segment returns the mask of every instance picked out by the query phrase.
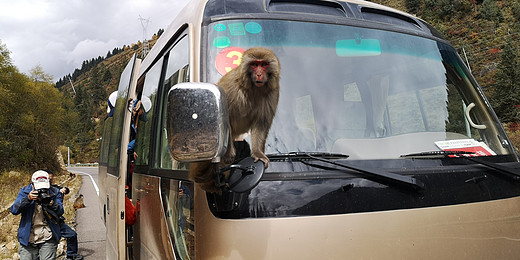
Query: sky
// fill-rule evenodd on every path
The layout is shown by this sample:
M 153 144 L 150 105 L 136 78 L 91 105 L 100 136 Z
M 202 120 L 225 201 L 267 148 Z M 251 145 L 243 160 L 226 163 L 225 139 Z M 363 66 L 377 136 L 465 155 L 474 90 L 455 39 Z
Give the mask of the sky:
M 108 51 L 146 39 L 150 39 L 160 29 L 166 29 L 171 22 L 189 0 L 42 0 L 0 0 L 0 43 L 10 51 L 10 56 L 13 63 L 22 73 L 29 74 L 29 70 L 39 65 L 43 68 L 44 72 L 52 76 L 56 82 L 68 74 L 72 74 L 76 68 L 80 68 L 83 61 L 101 56 L 105 57 Z M 143 27 L 139 18 L 145 19 L 146 35 L 143 35 Z

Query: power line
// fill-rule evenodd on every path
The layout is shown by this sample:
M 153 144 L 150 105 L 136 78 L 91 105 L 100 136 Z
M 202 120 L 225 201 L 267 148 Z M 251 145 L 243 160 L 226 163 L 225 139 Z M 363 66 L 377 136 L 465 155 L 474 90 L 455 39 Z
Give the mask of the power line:
M 146 30 L 148 26 L 148 25 L 151 21 L 150 17 L 146 19 L 141 17 L 141 15 L 140 14 L 138 20 L 140 20 L 143 31 L 143 43 L 142 58 L 146 57 L 146 56 L 149 51 L 149 44 L 147 39 L 146 38 Z

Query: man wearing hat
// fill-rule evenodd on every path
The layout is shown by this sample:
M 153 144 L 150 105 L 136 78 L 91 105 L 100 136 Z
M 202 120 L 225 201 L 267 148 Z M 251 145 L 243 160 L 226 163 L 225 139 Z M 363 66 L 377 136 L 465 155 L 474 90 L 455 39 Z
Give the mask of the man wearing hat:
M 10 209 L 11 213 L 15 215 L 22 214 L 17 237 L 20 244 L 19 253 L 21 260 L 29 259 L 34 260 L 38 259 L 42 260 L 49 259 L 56 259 L 56 253 L 58 242 L 61 238 L 60 231 L 60 218 L 64 212 L 63 205 L 63 198 L 61 194 L 55 187 L 51 187 L 48 173 L 42 170 L 38 170 L 32 174 L 32 183 L 20 189 L 17 197 Z

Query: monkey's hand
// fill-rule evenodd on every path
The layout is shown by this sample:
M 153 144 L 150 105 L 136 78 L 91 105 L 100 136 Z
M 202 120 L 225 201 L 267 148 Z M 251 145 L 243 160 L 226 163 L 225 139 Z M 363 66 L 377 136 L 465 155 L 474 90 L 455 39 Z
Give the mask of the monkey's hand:
M 260 161 L 264 162 L 266 170 L 268 167 L 269 160 L 268 158 L 264 153 L 260 152 L 253 152 L 252 155 L 253 159 L 254 157 L 254 162 L 258 162 L 258 160 L 262 160 Z

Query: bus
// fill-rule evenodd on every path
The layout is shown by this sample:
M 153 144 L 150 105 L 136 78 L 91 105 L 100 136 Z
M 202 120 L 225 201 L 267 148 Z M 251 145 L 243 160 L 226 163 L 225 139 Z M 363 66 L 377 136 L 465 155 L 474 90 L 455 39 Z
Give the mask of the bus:
M 499 259 L 511 259 L 520 256 L 520 168 L 519 157 L 483 91 L 455 49 L 428 23 L 412 15 L 367 1 L 355 0 L 192 0 L 164 31 L 144 60 L 134 55 L 122 73 L 112 116 L 105 119 L 99 164 L 100 208 L 106 228 L 106 259 Z M 232 174 L 223 183 L 221 194 L 207 193 L 189 178 L 189 162 L 201 160 L 219 161 L 225 148 L 228 131 L 225 94 L 215 84 L 226 73 L 238 65 L 244 50 L 258 46 L 271 49 L 280 60 L 281 72 L 279 104 L 266 143 L 265 153 L 270 160 L 267 170 L 246 160 L 235 163 Z M 135 225 L 125 226 L 125 195 L 136 206 Z M 145 110 L 137 117 L 132 114 L 138 101 L 142 101 Z M 128 144 L 136 145 L 130 155 Z

